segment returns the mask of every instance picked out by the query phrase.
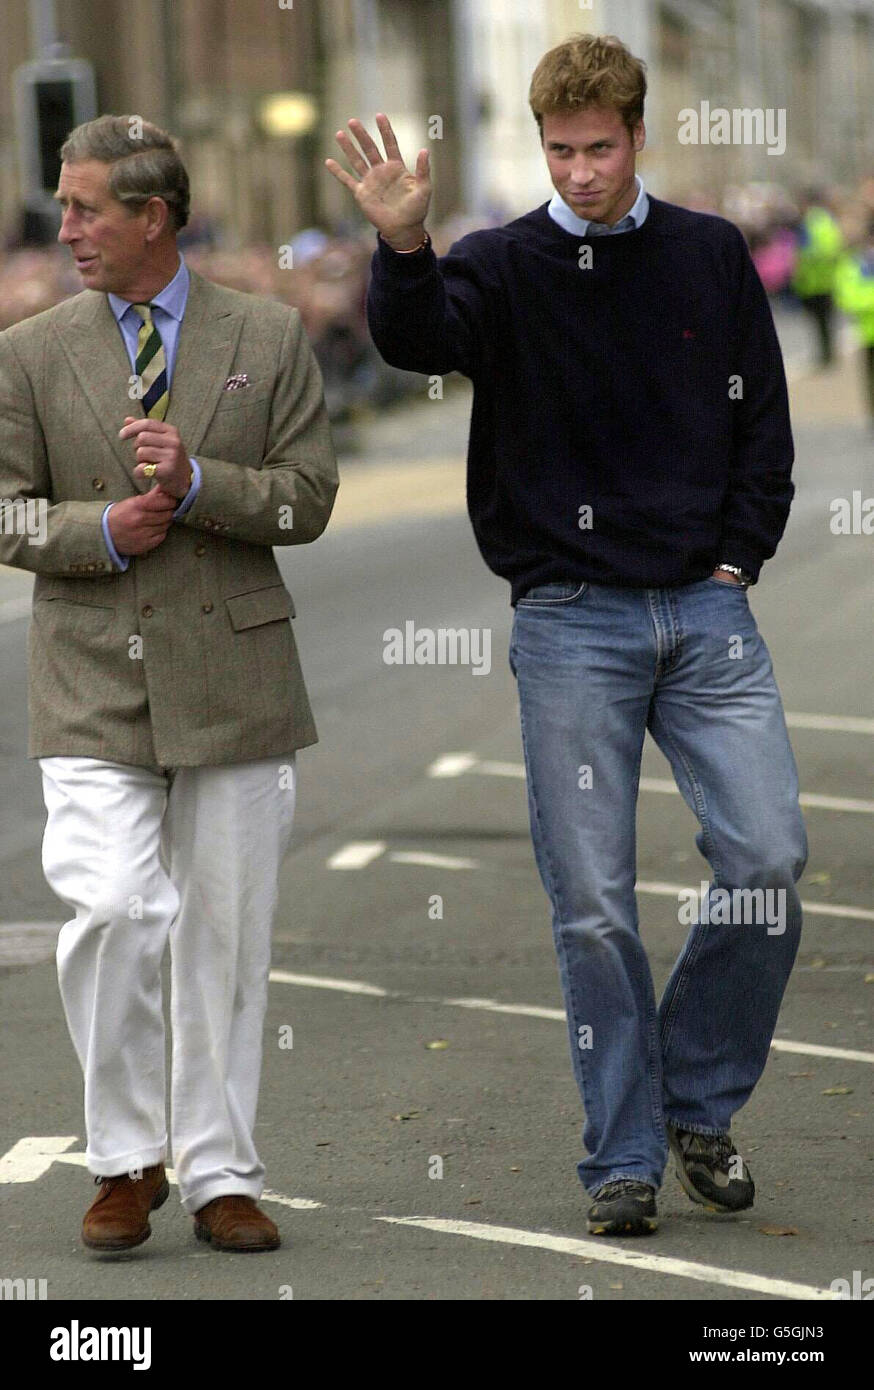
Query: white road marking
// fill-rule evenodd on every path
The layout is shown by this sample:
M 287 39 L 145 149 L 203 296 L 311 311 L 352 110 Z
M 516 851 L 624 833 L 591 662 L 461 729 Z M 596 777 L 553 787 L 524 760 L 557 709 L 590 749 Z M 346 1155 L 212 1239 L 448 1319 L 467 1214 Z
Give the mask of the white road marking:
M 55 955 L 61 924 L 57 921 L 51 922 L 33 921 L 29 922 L 0 922 L 0 965 L 14 965 L 38 963 Z
M 468 753 L 446 754 L 434 762 L 427 768 L 426 775 L 433 778 L 442 778 L 458 776 L 467 771 L 478 761 L 475 755 Z
M 415 851 L 399 851 L 390 853 L 389 859 L 394 862 L 453 870 L 474 869 L 479 868 L 479 861 L 470 858 L 447 856 Z
M 612 1264 L 739 1289 L 782 1298 L 809 1301 L 836 1301 L 840 1295 L 830 1289 L 802 1284 L 670 1257 L 629 1250 L 623 1247 L 601 1243 L 599 1239 L 584 1240 L 480 1223 L 433 1218 L 375 1217 L 388 1224 L 419 1228 L 434 1232 L 588 1258 L 598 1262 Z
M 24 596 L 7 600 L 0 602 L 0 624 L 10 623 L 30 616 L 32 609 L 32 596 L 29 594 Z
M 825 731 L 849 732 L 874 735 L 874 718 L 786 712 L 785 717 L 788 727 Z
M 566 1021 L 566 1016 L 564 1010 L 525 1005 L 500 1004 L 493 1000 L 472 998 L 456 998 L 439 1001 L 448 1006 L 514 1015 L 544 1018 L 553 1021 Z
M 801 906 L 804 914 L 829 916 L 864 921 L 874 921 L 874 910 L 861 908 L 855 906 L 825 903 L 802 900 Z M 688 894 L 691 888 L 686 885 L 656 881 L 638 880 L 635 886 L 637 892 L 659 896 L 678 897 L 680 893 Z M 700 892 L 700 887 L 693 891 Z
M 22 1138 L 4 1155 L 0 1156 L 0 1182 L 12 1183 L 29 1182 L 41 1178 L 56 1161 L 87 1169 L 87 1156 L 84 1152 L 66 1153 L 71 1144 L 78 1142 L 78 1136 L 39 1136 Z M 323 1204 L 312 1199 L 292 1198 L 265 1188 L 259 1200 L 276 1202 L 300 1211 L 321 1208 Z M 173 1167 L 165 1167 L 166 1177 L 171 1184 L 178 1185 Z
M 800 805 L 814 808 L 846 812 L 874 814 L 874 801 L 801 792 L 799 798 Z M 680 796 L 679 788 L 669 779 L 640 777 L 640 791 L 674 795 Z
M 777 1051 L 835 1058 L 841 1060 L 874 1063 L 874 1054 L 865 1052 L 828 1046 L 793 1042 L 784 1040 L 772 1040 L 771 1047 Z
M 308 976 L 280 970 L 271 970 L 268 977 L 271 981 L 299 986 L 319 988 L 376 997 L 389 997 L 391 992 L 377 986 L 358 981 Z
M 22 1138 L 0 1158 L 0 1183 L 15 1183 L 35 1181 L 44 1175 L 60 1155 L 78 1140 L 78 1136 L 37 1136 Z
M 524 1004 L 506 1004 L 483 998 L 446 998 L 412 995 L 402 991 L 389 990 L 358 981 L 293 974 L 272 969 L 269 976 L 270 981 L 314 988 L 321 988 L 356 994 L 390 998 L 413 1003 L 423 1003 L 503 1014 L 544 1019 L 550 1021 L 567 1022 L 564 1010 Z M 874 1064 L 874 1052 L 865 1052 L 786 1040 L 773 1040 L 770 1046 L 777 1050 Z
M 385 852 L 386 842 L 379 842 L 350 842 L 332 855 L 327 862 L 328 868 L 339 870 L 354 870 L 364 868 Z
M 524 780 L 526 775 L 524 763 L 478 760 L 471 754 L 457 754 L 452 756 L 451 770 L 436 774 L 430 769 L 439 765 L 434 763 L 427 771 L 427 775 L 458 776 L 466 772 L 473 772 L 479 775 L 505 777 Z M 822 794 L 801 792 L 799 797 L 800 805 L 812 808 L 848 813 L 861 813 L 874 814 L 874 801 L 864 799 L 839 797 Z M 679 788 L 673 780 L 642 776 L 638 785 L 641 791 L 680 796 Z M 874 721 L 859 721 L 855 723 L 870 722 L 874 727 Z

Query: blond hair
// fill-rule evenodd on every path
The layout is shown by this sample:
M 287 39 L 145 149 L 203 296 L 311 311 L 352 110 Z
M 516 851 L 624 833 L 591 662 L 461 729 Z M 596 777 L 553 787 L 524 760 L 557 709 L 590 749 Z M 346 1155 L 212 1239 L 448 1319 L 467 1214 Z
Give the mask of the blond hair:
M 630 133 L 638 121 L 642 120 L 647 87 L 645 62 L 634 57 L 620 39 L 612 35 L 574 34 L 544 55 L 533 74 L 529 94 L 529 102 L 542 138 L 544 115 L 567 115 L 589 106 L 611 107 L 617 110 Z

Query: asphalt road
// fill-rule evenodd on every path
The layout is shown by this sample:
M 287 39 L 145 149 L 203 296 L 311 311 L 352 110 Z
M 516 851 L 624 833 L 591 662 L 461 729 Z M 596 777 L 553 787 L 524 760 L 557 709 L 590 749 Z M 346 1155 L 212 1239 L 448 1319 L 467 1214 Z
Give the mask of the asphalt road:
M 282 875 L 256 1140 L 267 1168 L 266 1208 L 281 1227 L 282 1250 L 244 1260 L 199 1246 L 175 1195 L 152 1219 L 153 1238 L 126 1257 L 95 1257 L 79 1247 L 80 1220 L 95 1191 L 84 1167 L 80 1072 L 65 1028 L 51 953 L 64 910 L 42 881 L 39 844 L 44 818 L 37 767 L 25 758 L 26 576 L 0 575 L 0 916 L 6 960 L 0 978 L 5 1053 L 0 1131 L 1 1275 L 46 1279 L 49 1299 L 198 1300 L 302 1300 L 540 1300 L 655 1301 L 823 1300 L 835 1278 L 874 1277 L 874 652 L 872 537 L 831 534 L 829 501 L 874 493 L 874 440 L 862 417 L 854 362 L 820 375 L 792 370 L 797 496 L 785 539 L 749 598 L 773 658 L 801 775 L 812 854 L 800 889 L 808 907 L 802 944 L 765 1076 L 732 1131 L 758 1182 L 756 1207 L 736 1217 L 714 1217 L 691 1205 L 669 1168 L 659 1200 L 661 1228 L 649 1241 L 599 1242 L 585 1233 L 586 1197 L 575 1174 L 582 1117 L 569 1062 L 547 906 L 530 851 L 514 684 L 506 660 L 511 613 L 506 586 L 483 567 L 462 508 L 468 396 L 463 382 L 441 402 L 425 401 L 360 427 L 360 454 L 345 461 L 335 521 L 315 546 L 277 553 L 297 608 L 296 631 L 322 742 L 300 755 L 298 834 Z M 641 925 L 659 993 L 686 934 L 677 919 L 677 885 L 698 885 L 709 869 L 694 847 L 695 820 L 670 785 L 670 768 L 648 738 L 638 819 L 638 883 Z M 384 632 L 411 620 L 418 626 L 490 629 L 492 669 L 384 664 Z M 293 1048 L 278 1046 L 282 1025 L 293 1026 Z

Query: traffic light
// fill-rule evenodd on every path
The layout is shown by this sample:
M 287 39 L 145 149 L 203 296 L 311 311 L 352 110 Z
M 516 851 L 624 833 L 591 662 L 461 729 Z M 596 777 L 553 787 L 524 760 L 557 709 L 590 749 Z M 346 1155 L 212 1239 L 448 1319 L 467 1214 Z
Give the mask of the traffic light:
M 55 208 L 51 198 L 56 189 L 60 170 L 59 150 L 67 135 L 75 126 L 96 117 L 96 98 L 94 70 L 86 60 L 67 58 L 44 58 L 22 64 L 14 73 L 15 111 L 22 193 L 25 208 L 33 212 L 52 214 Z

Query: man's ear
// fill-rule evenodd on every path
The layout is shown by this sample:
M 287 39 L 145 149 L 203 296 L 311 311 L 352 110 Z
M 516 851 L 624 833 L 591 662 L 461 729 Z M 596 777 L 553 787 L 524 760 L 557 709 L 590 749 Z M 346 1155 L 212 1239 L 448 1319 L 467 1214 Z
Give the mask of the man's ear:
M 147 201 L 145 208 L 147 217 L 146 232 L 146 241 L 155 242 L 167 228 L 170 222 L 170 210 L 166 201 L 158 196 L 154 196 Z

